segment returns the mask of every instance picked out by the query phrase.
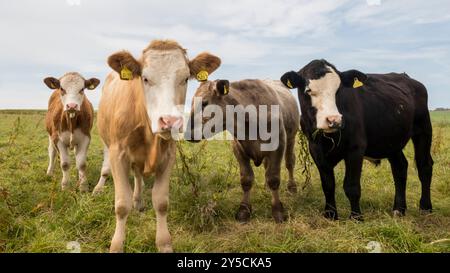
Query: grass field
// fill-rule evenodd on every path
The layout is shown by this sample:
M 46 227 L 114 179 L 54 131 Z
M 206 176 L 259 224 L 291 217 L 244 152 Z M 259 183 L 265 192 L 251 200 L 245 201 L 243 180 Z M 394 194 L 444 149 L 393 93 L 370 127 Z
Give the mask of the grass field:
M 306 183 L 299 163 L 296 174 L 300 190 L 295 196 L 286 191 L 287 173 L 283 168 L 282 199 L 290 217 L 287 223 L 276 225 L 271 218 L 270 195 L 264 184 L 263 167 L 255 169 L 256 183 L 252 191 L 253 216 L 249 224 L 241 225 L 234 220 L 235 211 L 240 201 L 241 193 L 237 163 L 232 155 L 230 142 L 204 142 L 200 144 L 180 143 L 176 166 L 171 179 L 169 225 L 172 234 L 174 250 L 178 252 L 366 252 L 369 241 L 379 241 L 383 252 L 450 252 L 450 112 L 433 112 L 434 136 L 433 143 L 434 173 L 432 187 L 433 214 L 424 216 L 419 214 L 420 185 L 414 163 L 412 145 L 408 144 L 406 152 L 409 163 L 407 196 L 408 206 L 407 216 L 402 218 L 391 218 L 391 211 L 394 195 L 394 186 L 388 162 L 384 160 L 379 168 L 366 162 L 363 169 L 361 203 L 365 221 L 361 223 L 348 220 L 349 205 L 342 188 L 343 164 L 337 167 L 337 203 L 341 221 L 329 221 L 320 216 L 324 201 L 317 170 L 311 166 L 311 181 Z M 48 162 L 47 155 L 47 135 L 44 128 L 44 111 L 0 111 L 0 252 L 68 252 L 67 244 L 72 241 L 79 242 L 82 252 L 107 252 L 115 226 L 113 186 L 110 178 L 105 191 L 100 197 L 76 192 L 76 169 L 72 167 L 71 190 L 62 193 L 60 189 L 61 172 L 58 167 L 53 179 L 45 175 Z M 128 220 L 125 252 L 155 252 L 155 214 L 151 207 L 151 178 L 146 182 L 145 197 L 147 208 L 143 213 L 133 211 Z M 102 159 L 102 147 L 95 127 L 88 160 L 88 178 L 91 190 L 98 180 Z M 300 145 L 296 152 L 300 155 Z

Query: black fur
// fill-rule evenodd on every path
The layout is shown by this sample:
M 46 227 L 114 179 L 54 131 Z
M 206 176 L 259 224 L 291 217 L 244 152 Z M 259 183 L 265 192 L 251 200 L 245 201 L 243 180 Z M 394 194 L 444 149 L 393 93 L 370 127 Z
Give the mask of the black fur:
M 430 150 L 432 138 L 432 128 L 427 103 L 427 90 L 421 83 L 404 74 L 391 73 L 387 74 L 367 74 L 354 70 L 343 72 L 336 71 L 341 78 L 342 83 L 336 94 L 336 104 L 345 121 L 345 127 L 335 133 L 329 134 L 316 132 L 316 110 L 311 104 L 311 99 L 309 95 L 304 93 L 304 87 L 298 86 L 298 93 L 301 109 L 301 127 L 308 139 L 311 154 L 319 171 L 326 201 L 325 210 L 325 216 L 334 219 L 338 218 L 335 199 L 335 185 L 334 168 L 341 160 L 345 161 L 344 191 L 350 202 L 352 218 L 361 219 L 361 212 L 359 203 L 361 192 L 360 179 L 363 160 L 365 156 L 375 159 L 389 158 L 395 183 L 395 197 L 393 210 L 402 215 L 406 212 L 406 198 L 405 194 L 407 169 L 408 163 L 402 151 L 409 140 L 413 140 L 416 162 L 420 180 L 422 184 L 422 197 L 420 201 L 420 209 L 426 211 L 432 211 L 430 191 L 433 161 L 430 154 Z M 304 82 L 325 75 L 327 65 L 335 69 L 335 67 L 324 60 L 316 60 L 301 69 L 296 77 L 290 71 L 282 77 L 283 84 L 288 76 L 291 80 L 297 78 L 295 82 Z M 361 88 L 352 88 L 355 76 L 365 84 Z

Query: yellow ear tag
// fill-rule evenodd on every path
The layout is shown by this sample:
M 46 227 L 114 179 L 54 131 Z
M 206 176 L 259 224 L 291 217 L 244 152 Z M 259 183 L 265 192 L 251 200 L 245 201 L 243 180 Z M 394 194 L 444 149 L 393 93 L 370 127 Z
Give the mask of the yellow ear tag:
M 207 71 L 203 70 L 199 72 L 196 76 L 197 80 L 201 82 L 203 81 L 207 81 L 208 79 L 208 75 L 209 75 Z
M 123 80 L 131 80 L 133 77 L 132 73 L 128 68 L 124 66 L 121 71 L 120 74 L 120 78 Z
M 360 82 L 358 78 L 355 78 L 354 81 L 353 88 L 358 88 L 363 86 L 364 85 L 361 81 Z
M 229 89 L 225 84 L 224 86 L 224 91 L 223 89 L 224 92 L 223 93 L 224 95 L 228 94 L 229 90 Z
M 293 87 L 289 79 L 286 84 L 287 84 L 287 86 L 291 89 L 293 89 Z
M 51 87 L 52 89 L 56 89 L 56 86 L 52 83 L 51 82 Z
M 92 90 L 96 88 L 95 87 L 94 84 L 91 84 L 88 89 Z

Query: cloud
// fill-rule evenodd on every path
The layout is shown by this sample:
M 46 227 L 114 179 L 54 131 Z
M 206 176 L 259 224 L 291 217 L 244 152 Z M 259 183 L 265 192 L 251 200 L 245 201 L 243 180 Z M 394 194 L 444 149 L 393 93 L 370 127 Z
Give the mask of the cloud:
M 348 8 L 344 18 L 348 23 L 355 24 L 361 24 L 366 27 L 375 27 L 377 28 L 389 26 L 393 26 L 402 27 L 417 24 L 429 24 L 450 21 L 450 7 L 447 0 L 422 1 L 416 0 L 397 0 L 395 1 L 380 1 L 380 5 L 368 5 L 361 2 Z
M 300 1 L 292 0 L 271 1 L 267 0 L 230 0 L 232 1 L 211 2 L 206 8 L 206 14 L 209 19 L 214 21 L 217 25 L 229 30 L 238 32 L 247 36 L 254 37 L 264 36 L 265 37 L 294 37 L 302 34 L 317 35 L 332 30 L 334 23 L 330 14 L 337 10 L 340 6 L 349 1 L 343 0 L 332 1 L 324 0 L 308 1 L 304 0 Z

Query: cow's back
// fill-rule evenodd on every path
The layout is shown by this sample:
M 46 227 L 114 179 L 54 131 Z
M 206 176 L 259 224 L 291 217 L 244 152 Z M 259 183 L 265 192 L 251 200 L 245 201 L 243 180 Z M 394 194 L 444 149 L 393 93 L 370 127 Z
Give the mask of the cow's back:
M 415 113 L 418 106 L 415 99 L 416 95 L 415 81 L 405 74 L 391 73 L 387 74 L 368 74 L 368 78 L 363 87 L 355 89 L 341 90 L 347 92 L 351 92 L 359 98 L 359 103 L 347 104 L 347 111 L 351 111 L 351 116 L 356 117 L 361 110 L 364 115 L 360 115 L 367 139 L 368 146 L 367 155 L 376 158 L 383 158 L 399 149 L 404 147 L 412 134 Z M 352 108 L 356 110 L 349 110 Z M 384 144 L 389 143 L 389 145 Z

